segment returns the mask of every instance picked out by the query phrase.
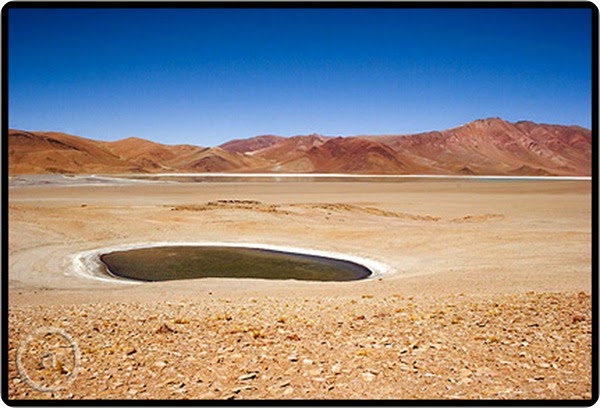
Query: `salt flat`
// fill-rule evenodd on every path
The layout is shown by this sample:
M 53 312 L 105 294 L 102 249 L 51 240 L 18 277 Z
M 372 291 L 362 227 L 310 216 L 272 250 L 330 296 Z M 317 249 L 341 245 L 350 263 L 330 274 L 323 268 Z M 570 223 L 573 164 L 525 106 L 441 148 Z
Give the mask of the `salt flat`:
M 402 180 L 387 182 L 273 181 L 100 183 L 92 185 L 59 185 L 51 180 L 47 183 L 14 184 L 9 192 L 9 393 L 16 398 L 49 397 L 21 383 L 13 360 L 19 341 L 35 327 L 45 325 L 62 326 L 74 336 L 82 350 L 81 373 L 69 388 L 55 392 L 54 397 L 187 398 L 590 398 L 591 386 L 591 181 L 579 180 L 543 180 L 529 181 L 456 179 Z M 158 242 L 250 243 L 340 254 L 385 265 L 386 273 L 375 279 L 351 282 L 317 282 L 209 279 L 128 285 L 85 277 L 74 266 L 81 253 L 107 248 Z M 257 203 L 243 206 L 218 200 L 251 200 Z

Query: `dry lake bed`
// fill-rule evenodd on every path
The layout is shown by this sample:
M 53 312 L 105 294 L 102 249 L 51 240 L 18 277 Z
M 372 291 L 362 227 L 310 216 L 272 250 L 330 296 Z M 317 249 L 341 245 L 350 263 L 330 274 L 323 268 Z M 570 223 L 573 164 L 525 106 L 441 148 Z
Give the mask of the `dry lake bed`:
M 9 179 L 9 398 L 258 399 L 270 398 L 469 399 L 591 399 L 591 180 L 437 179 L 237 178 L 135 180 L 107 177 L 20 176 Z M 378 272 L 366 279 L 343 282 L 218 278 L 146 282 L 116 279 L 97 270 L 100 253 L 160 243 L 247 245 L 335 255 L 370 266 Z M 33 338 L 40 328 L 52 328 L 45 338 L 69 342 L 51 361 L 41 361 L 44 341 Z M 75 343 L 78 361 L 66 361 Z

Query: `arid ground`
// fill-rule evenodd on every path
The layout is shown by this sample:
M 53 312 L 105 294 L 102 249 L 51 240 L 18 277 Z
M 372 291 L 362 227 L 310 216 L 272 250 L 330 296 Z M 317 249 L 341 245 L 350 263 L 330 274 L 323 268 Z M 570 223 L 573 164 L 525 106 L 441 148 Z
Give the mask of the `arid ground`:
M 166 398 L 171 399 L 234 398 L 515 399 L 591 399 L 591 181 L 409 180 L 377 183 L 317 181 L 170 183 L 101 183 L 94 185 L 25 184 L 13 179 L 9 193 L 9 398 Z M 387 273 L 378 278 L 351 282 L 316 282 L 213 279 L 136 284 L 102 281 L 76 275 L 72 258 L 83 251 L 126 244 L 172 242 L 256 243 L 321 250 L 371 259 L 388 266 Z M 24 360 L 22 370 L 17 370 L 17 352 L 29 334 L 42 327 L 62 328 L 77 343 L 80 353 L 78 371 L 72 382 L 62 381 L 73 369 Z M 30 387 L 31 382 L 57 389 L 44 393 Z

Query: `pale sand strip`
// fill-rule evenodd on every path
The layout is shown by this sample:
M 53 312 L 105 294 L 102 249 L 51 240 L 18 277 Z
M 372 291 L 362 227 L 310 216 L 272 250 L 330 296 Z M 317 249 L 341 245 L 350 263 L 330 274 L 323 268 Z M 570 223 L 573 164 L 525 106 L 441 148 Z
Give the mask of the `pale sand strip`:
M 357 174 L 335 173 L 149 173 L 140 175 L 124 174 L 120 175 L 116 174 L 114 178 L 123 177 L 142 177 L 146 178 L 175 177 L 212 177 L 216 178 L 231 177 L 245 177 L 250 178 L 254 177 L 271 178 L 308 178 L 312 177 L 319 178 L 377 178 L 400 179 L 445 179 L 468 180 L 514 180 L 533 181 L 537 180 L 542 181 L 548 180 L 565 181 L 590 181 L 592 176 L 514 176 L 492 175 L 437 175 L 419 174 L 401 175 L 379 174 Z M 111 178 L 107 176 L 90 175 L 90 177 L 96 177 Z

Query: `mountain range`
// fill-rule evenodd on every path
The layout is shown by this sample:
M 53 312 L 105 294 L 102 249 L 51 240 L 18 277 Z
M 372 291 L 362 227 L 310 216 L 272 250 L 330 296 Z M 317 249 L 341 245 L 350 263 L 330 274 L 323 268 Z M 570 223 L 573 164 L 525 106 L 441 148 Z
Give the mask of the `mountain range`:
M 133 137 L 111 142 L 99 141 L 57 132 L 37 132 L 9 129 L 8 136 L 9 174 L 63 173 L 68 174 L 151 173 L 205 173 L 209 172 L 254 173 L 335 173 L 358 174 L 429 174 L 452 175 L 522 175 L 590 176 L 592 169 L 592 148 L 591 131 L 582 127 L 544 124 L 525 121 L 513 123 L 497 118 L 487 118 L 473 121 L 452 129 L 407 135 L 366 135 L 347 137 L 333 137 L 316 134 L 287 137 L 268 135 L 233 140 L 216 147 L 202 147 L 191 145 L 167 145 Z

